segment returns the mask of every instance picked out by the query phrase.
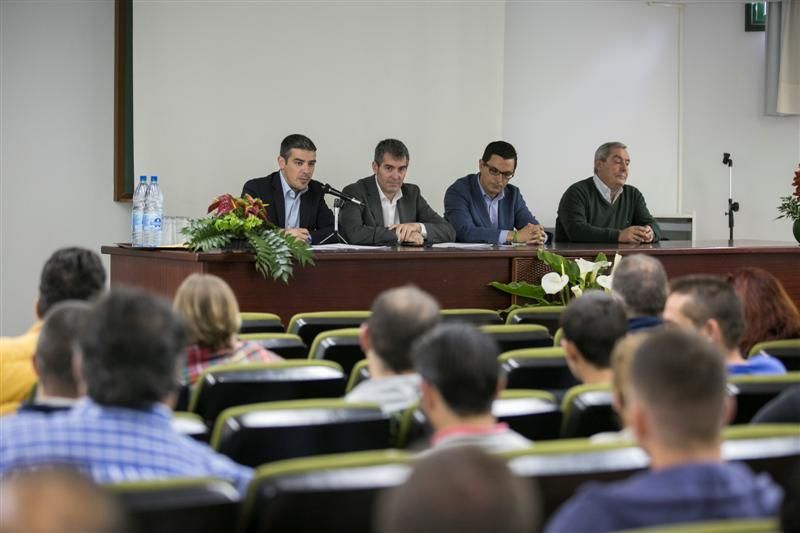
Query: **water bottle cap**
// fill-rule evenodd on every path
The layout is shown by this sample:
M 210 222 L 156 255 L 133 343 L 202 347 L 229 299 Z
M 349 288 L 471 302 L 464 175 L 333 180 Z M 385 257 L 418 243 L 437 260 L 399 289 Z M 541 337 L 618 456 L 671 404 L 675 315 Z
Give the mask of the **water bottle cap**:
M 151 182 L 157 182 L 158 180 L 158 176 L 154 175 L 152 176 L 151 177 Z
M 141 175 L 140 178 L 140 182 L 146 182 L 147 180 L 147 176 L 145 175 Z

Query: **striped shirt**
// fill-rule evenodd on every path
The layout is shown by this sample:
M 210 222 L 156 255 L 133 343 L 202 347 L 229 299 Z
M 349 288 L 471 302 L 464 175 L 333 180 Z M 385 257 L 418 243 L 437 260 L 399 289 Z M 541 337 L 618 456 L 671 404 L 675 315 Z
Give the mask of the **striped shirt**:
M 171 425 L 172 411 L 163 404 L 153 404 L 149 409 L 136 409 L 102 406 L 84 397 L 69 411 L 48 416 L 25 416 L 0 418 L 0 476 L 15 469 L 25 469 L 43 465 L 64 465 L 78 468 L 99 483 L 106 483 L 179 477 L 218 477 L 232 481 L 243 494 L 253 474 L 253 469 L 236 464 L 228 458 L 215 452 L 208 446 L 176 432 Z
M 195 384 L 201 373 L 210 366 L 222 364 L 251 363 L 266 363 L 282 361 L 281 357 L 252 341 L 236 341 L 234 347 L 213 351 L 209 348 L 193 345 L 186 349 L 186 364 L 181 373 L 183 383 Z

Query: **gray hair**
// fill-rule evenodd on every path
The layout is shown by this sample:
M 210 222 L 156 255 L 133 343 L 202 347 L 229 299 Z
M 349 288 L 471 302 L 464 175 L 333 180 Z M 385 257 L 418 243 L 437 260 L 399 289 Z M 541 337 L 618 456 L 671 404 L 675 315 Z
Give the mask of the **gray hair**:
M 605 161 L 608 157 L 612 149 L 618 148 L 623 149 L 627 149 L 627 147 L 624 143 L 617 141 L 613 141 L 611 142 L 607 142 L 598 147 L 595 153 L 594 161 L 600 160 Z
M 612 284 L 612 290 L 621 297 L 625 305 L 629 317 L 642 316 L 660 316 L 664 308 L 668 292 L 668 285 L 667 276 L 663 266 L 659 260 L 650 256 L 642 254 L 634 254 L 621 259 L 614 273 Z

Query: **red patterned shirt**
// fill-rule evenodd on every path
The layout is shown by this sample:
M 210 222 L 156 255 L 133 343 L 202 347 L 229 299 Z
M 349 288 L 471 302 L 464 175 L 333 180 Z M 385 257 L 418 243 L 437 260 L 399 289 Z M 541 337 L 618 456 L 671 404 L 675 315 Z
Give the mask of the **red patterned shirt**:
M 204 370 L 208 367 L 223 364 L 250 363 L 265 363 L 283 361 L 281 357 L 252 341 L 237 341 L 232 349 L 223 349 L 212 352 L 210 348 L 193 345 L 186 349 L 186 364 L 182 370 L 182 381 L 193 385 Z

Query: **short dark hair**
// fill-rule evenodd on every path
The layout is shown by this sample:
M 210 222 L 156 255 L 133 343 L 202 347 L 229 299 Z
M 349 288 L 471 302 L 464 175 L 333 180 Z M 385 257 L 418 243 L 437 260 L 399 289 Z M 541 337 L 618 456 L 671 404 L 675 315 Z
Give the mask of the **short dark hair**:
M 37 372 L 40 384 L 46 394 L 67 397 L 77 397 L 79 392 L 73 368 L 73 361 L 77 348 L 78 339 L 87 323 L 92 309 L 91 305 L 82 301 L 69 300 L 60 302 L 52 307 L 45 316 L 38 339 L 35 354 Z
M 711 275 L 690 275 L 674 279 L 670 285 L 670 293 L 684 294 L 691 298 L 691 302 L 684 305 L 681 311 L 698 328 L 702 327 L 708 319 L 715 319 L 719 325 L 725 346 L 730 350 L 737 346 L 744 330 L 744 315 L 740 299 L 732 286 L 723 278 Z
M 414 366 L 409 353 L 414 341 L 440 322 L 440 308 L 435 299 L 427 293 L 414 286 L 405 286 L 385 291 L 378 296 L 372 305 L 370 317 L 367 321 L 369 339 L 376 353 L 389 369 L 397 373 L 411 370 Z
M 290 152 L 293 149 L 312 151 L 316 152 L 317 150 L 316 146 L 310 138 L 301 134 L 291 134 L 284 138 L 280 147 L 280 155 L 284 160 L 288 160 Z
M 177 366 L 189 339 L 183 319 L 172 310 L 168 302 L 160 297 L 138 290 L 127 288 L 114 288 L 97 303 L 90 316 L 80 340 L 82 352 L 82 369 L 89 396 L 100 405 L 139 408 L 163 401 L 177 385 Z
M 392 157 L 396 159 L 405 159 L 410 162 L 410 157 L 409 152 L 406 146 L 402 141 L 395 139 L 385 139 L 377 143 L 374 154 L 374 162 L 378 165 L 382 165 L 384 154 L 388 153 Z
M 614 271 L 611 289 L 621 297 L 631 317 L 640 316 L 660 316 L 663 312 L 668 292 L 668 282 L 666 273 L 662 264 L 658 259 L 644 254 L 634 254 L 622 258 Z
M 376 530 L 383 533 L 427 532 L 448 533 L 500 531 L 510 533 L 524 533 L 537 530 L 541 514 L 540 495 L 536 484 L 513 475 L 505 461 L 473 446 L 460 446 L 438 451 L 416 461 L 412 473 L 404 484 L 383 494 L 376 508 Z
M 508 142 L 498 140 L 490 143 L 486 146 L 482 158 L 483 163 L 488 163 L 492 155 L 497 155 L 503 159 L 514 159 L 514 168 L 516 169 L 518 161 L 518 156 L 514 147 Z
M 624 308 L 621 302 L 615 297 L 598 290 L 591 290 L 570 302 L 563 312 L 560 320 L 564 338 L 574 343 L 576 347 L 586 361 L 595 367 L 603 369 L 609 368 L 611 353 L 617 341 L 626 335 L 628 330 L 628 324 Z
M 41 272 L 37 305 L 37 314 L 41 319 L 53 305 L 64 300 L 91 300 L 97 297 L 105 287 L 106 275 L 102 262 L 98 254 L 88 249 L 77 247 L 69 247 L 56 250 L 46 262 Z
M 456 323 L 439 325 L 417 341 L 412 349 L 412 358 L 415 368 L 424 381 L 436 388 L 449 408 L 459 416 L 469 416 L 491 413 L 492 401 L 496 398 L 499 375 L 498 357 L 500 352 L 499 347 L 495 340 L 471 325 Z
M 711 443 L 719 439 L 724 420 L 727 392 L 727 375 L 724 352 L 695 331 L 676 329 L 654 330 L 642 343 L 636 351 L 631 363 L 630 380 L 635 397 L 650 408 L 662 439 L 669 445 L 678 448 Z

